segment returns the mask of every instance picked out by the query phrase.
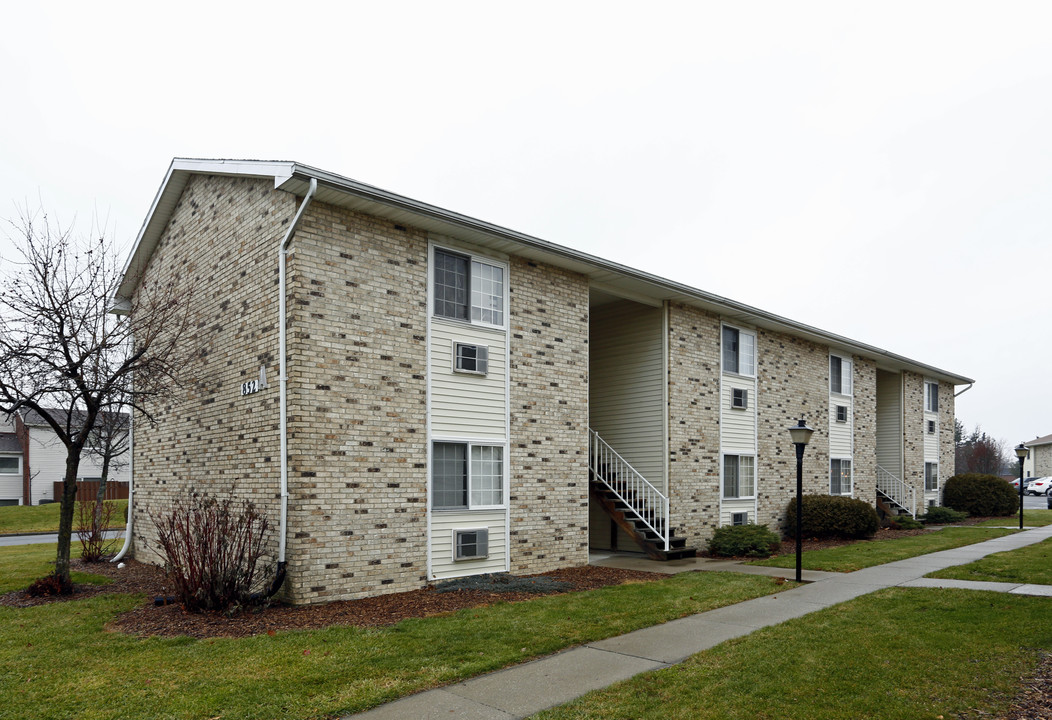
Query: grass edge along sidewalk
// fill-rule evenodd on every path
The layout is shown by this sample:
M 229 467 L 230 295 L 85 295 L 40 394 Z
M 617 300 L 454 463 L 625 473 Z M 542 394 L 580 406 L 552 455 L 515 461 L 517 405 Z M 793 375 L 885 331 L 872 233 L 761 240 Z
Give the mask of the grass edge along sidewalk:
M 225 719 L 268 717 L 319 718 L 359 711 L 418 691 L 462 680 L 574 646 L 787 589 L 791 584 L 779 586 L 771 578 L 729 573 L 687 573 L 648 583 L 637 583 L 463 610 L 456 613 L 409 620 L 382 628 L 332 627 L 324 630 L 287 632 L 238 639 L 136 638 L 105 631 L 107 621 L 143 601 L 141 596 L 111 594 L 29 608 L 0 607 L 0 702 L 8 718 L 84 718 L 88 719 L 221 716 Z
M 1052 624 L 1032 622 L 1048 607 L 1048 599 L 976 591 L 888 588 L 721 644 L 668 669 L 643 674 L 534 716 L 539 720 L 599 719 L 628 720 L 784 718 L 788 720 L 839 720 L 847 718 L 911 719 L 915 718 L 1001 716 L 1018 690 L 1020 678 L 1033 674 L 1042 654 L 1052 648 Z
M 1052 537 L 1039 543 L 1009 551 L 991 554 L 971 563 L 955 566 L 931 573 L 925 576 L 929 578 L 1031 584 L 1052 586 Z

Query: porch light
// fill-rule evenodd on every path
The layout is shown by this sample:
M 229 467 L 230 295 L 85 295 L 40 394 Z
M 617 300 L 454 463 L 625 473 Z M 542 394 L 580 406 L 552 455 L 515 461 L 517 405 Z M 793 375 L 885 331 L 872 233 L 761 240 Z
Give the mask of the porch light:
M 807 426 L 805 420 L 800 418 L 797 425 L 787 428 L 796 449 L 797 465 L 796 512 L 796 582 L 802 582 L 802 464 L 805 447 L 808 443 L 814 431 L 813 429 Z
M 1023 529 L 1024 477 L 1023 479 L 1024 466 L 1024 462 L 1029 454 L 1029 449 L 1022 442 L 1014 449 L 1016 455 L 1019 460 L 1019 529 Z

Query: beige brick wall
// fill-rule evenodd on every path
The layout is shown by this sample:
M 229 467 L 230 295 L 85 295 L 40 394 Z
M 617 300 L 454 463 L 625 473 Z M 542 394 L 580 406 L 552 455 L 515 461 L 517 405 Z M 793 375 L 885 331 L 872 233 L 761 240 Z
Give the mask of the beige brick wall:
M 945 382 L 940 382 L 939 391 L 939 452 L 940 492 L 946 481 L 955 473 L 955 445 L 954 441 L 955 411 L 955 388 L 952 384 Z
M 427 241 L 424 232 L 398 228 L 389 221 L 315 202 L 310 206 L 293 241 L 289 269 L 289 477 L 288 600 L 298 603 L 354 598 L 418 588 L 426 583 L 426 413 Z
M 775 531 L 782 528 L 787 503 L 796 496 L 796 450 L 787 429 L 802 417 L 815 431 L 805 450 L 803 466 L 803 494 L 829 494 L 829 351 L 828 347 L 767 330 L 760 330 L 757 335 L 758 381 L 757 399 L 758 417 L 758 480 L 759 500 L 758 523 L 767 523 Z
M 1052 445 L 1042 445 L 1031 448 L 1031 452 L 1033 456 L 1033 466 L 1032 477 L 1043 477 L 1052 475 Z
M 873 504 L 876 496 L 876 365 L 873 361 L 856 355 L 853 359 L 853 409 L 854 413 L 853 460 L 854 497 Z
M 194 292 L 185 296 L 198 320 L 196 336 L 185 341 L 197 343 L 196 361 L 188 369 L 188 381 L 169 399 L 150 408 L 156 425 L 137 414 L 134 425 L 134 556 L 142 561 L 156 562 L 156 532 L 149 513 L 165 512 L 176 499 L 188 497 L 189 490 L 249 500 L 266 511 L 275 529 L 278 521 L 279 465 L 278 410 L 277 246 L 296 208 L 297 198 L 273 189 L 271 182 L 255 179 L 196 176 L 189 181 L 143 277 L 143 283 L 165 282 L 175 276 Z M 242 397 L 240 383 L 257 377 L 261 363 L 266 366 L 270 388 Z M 276 554 L 276 534 L 268 547 Z
M 672 525 L 676 536 L 687 538 L 687 546 L 704 549 L 719 521 L 720 438 L 719 425 L 720 391 L 720 359 L 719 354 L 720 320 L 718 316 L 692 307 L 673 303 L 668 306 L 669 386 L 669 485 Z
M 510 459 L 510 560 L 512 573 L 532 573 L 588 563 L 588 469 L 587 446 L 588 410 L 588 322 L 589 292 L 587 278 L 563 270 L 513 257 L 510 264 Z
M 924 379 L 922 375 L 903 370 L 903 433 L 904 463 L 904 481 L 914 488 L 918 499 L 918 512 L 924 512 L 921 506 L 924 493 L 924 434 L 925 430 L 924 415 Z

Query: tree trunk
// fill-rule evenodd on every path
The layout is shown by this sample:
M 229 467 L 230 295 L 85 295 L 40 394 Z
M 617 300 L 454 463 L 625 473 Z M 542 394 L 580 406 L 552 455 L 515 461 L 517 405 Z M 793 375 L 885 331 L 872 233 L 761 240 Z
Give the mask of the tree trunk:
M 63 588 L 71 586 L 70 573 L 70 561 L 71 539 L 77 490 L 77 475 L 79 470 L 80 454 L 80 448 L 70 448 L 67 453 L 66 470 L 63 482 L 63 491 L 61 501 L 57 551 L 54 576 L 61 582 Z

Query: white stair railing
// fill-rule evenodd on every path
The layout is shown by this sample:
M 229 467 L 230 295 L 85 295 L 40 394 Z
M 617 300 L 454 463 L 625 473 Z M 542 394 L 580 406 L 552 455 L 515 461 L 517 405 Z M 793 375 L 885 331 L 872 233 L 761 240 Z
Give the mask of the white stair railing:
M 596 479 L 619 498 L 628 508 L 632 515 L 641 521 L 663 540 L 665 552 L 670 549 L 669 516 L 669 498 L 640 474 L 594 431 L 589 428 L 589 466 Z
M 912 517 L 916 518 L 916 492 L 914 488 L 895 475 L 877 465 L 877 475 L 876 490 L 893 502 L 909 512 Z

